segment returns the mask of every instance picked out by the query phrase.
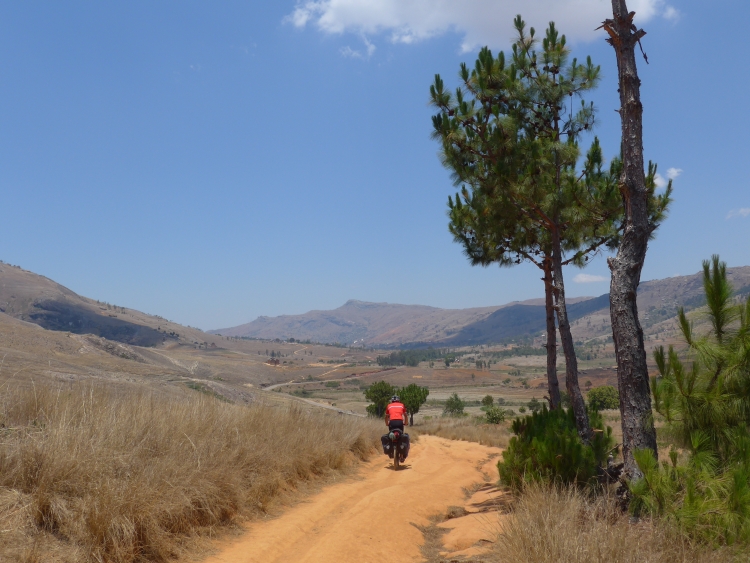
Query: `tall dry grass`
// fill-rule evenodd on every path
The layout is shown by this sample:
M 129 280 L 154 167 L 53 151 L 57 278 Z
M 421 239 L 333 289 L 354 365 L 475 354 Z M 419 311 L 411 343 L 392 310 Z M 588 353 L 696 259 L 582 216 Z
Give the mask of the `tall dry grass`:
M 601 497 L 592 501 L 575 489 L 547 488 L 531 485 L 520 498 L 513 511 L 502 524 L 502 531 L 493 548 L 493 555 L 498 563 L 676 563 L 715 563 L 745 560 L 741 554 L 726 549 L 715 551 L 691 543 L 684 537 L 662 524 L 645 520 L 634 522 L 622 512 L 611 498 Z
M 423 434 L 433 435 L 453 440 L 475 442 L 483 445 L 504 448 L 508 445 L 511 435 L 508 422 L 497 424 L 487 424 L 472 418 L 467 417 L 459 418 L 442 417 L 421 422 L 408 430 L 416 436 Z
M 125 393 L 100 387 L 78 387 L 56 391 L 47 388 L 4 390 L 0 398 L 0 561 L 41 561 L 130 562 L 165 561 L 217 531 L 242 519 L 267 510 L 283 493 L 312 478 L 347 467 L 353 460 L 366 458 L 377 443 L 380 428 L 365 421 L 334 414 L 304 411 L 300 407 L 240 406 L 224 403 L 203 395 L 168 398 L 144 391 Z

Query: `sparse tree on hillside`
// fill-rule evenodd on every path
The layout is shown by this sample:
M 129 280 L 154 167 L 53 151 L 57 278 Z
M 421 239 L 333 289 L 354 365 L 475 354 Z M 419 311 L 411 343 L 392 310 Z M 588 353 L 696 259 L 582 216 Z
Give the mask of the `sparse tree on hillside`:
M 418 413 L 421 407 L 426 401 L 429 394 L 429 389 L 426 387 L 421 387 L 415 384 L 411 384 L 399 390 L 399 395 L 410 417 L 410 424 L 414 425 L 414 415 Z
M 383 417 L 387 406 L 391 398 L 399 389 L 393 386 L 389 383 L 384 381 L 379 381 L 374 383 L 364 391 L 365 398 L 372 403 L 365 408 L 370 416 Z
M 606 385 L 591 389 L 588 393 L 587 397 L 590 407 L 596 410 L 615 409 L 619 407 L 619 395 L 617 389 L 612 386 Z
M 449 416 L 463 416 L 464 412 L 465 402 L 456 394 L 458 393 L 453 393 L 446 401 L 444 409 L 443 414 Z
M 542 403 L 535 398 L 532 398 L 527 405 L 528 409 L 531 411 L 535 413 L 541 409 L 542 407 Z

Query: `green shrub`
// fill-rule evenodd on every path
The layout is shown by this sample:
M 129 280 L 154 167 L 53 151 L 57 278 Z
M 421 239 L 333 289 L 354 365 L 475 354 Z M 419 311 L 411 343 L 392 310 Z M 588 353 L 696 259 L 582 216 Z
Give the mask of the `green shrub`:
M 487 408 L 485 415 L 486 422 L 492 424 L 499 424 L 505 420 L 506 416 L 505 410 L 495 406 L 491 406 Z
M 572 405 L 569 393 L 566 391 L 561 391 L 560 396 L 561 394 L 561 406 L 565 408 L 570 408 Z
M 525 406 L 521 406 L 520 408 L 519 406 L 519 412 L 522 414 L 526 413 L 526 409 L 527 410 Z
M 537 400 L 536 398 L 532 398 L 527 405 L 528 409 L 532 412 L 535 413 L 539 411 L 542 407 L 542 403 Z
M 614 386 L 600 386 L 589 391 L 587 395 L 589 406 L 593 409 L 598 411 L 610 409 L 619 409 L 619 392 Z
M 528 416 L 515 419 L 512 424 L 512 431 L 515 436 L 511 438 L 508 448 L 503 452 L 503 458 L 497 465 L 501 481 L 515 490 L 520 490 L 525 482 L 556 482 L 582 485 L 592 483 L 597 474 L 597 467 L 604 462 L 613 444 L 612 431 L 610 427 L 604 428 L 602 417 L 598 412 L 592 410 L 589 414 L 591 426 L 595 430 L 590 445 L 584 445 L 580 439 L 576 427 L 573 409 L 558 409 L 550 411 L 544 404 L 541 410 Z
M 327 381 L 326 383 L 325 381 L 325 386 L 329 388 L 336 388 L 340 387 L 340 382 L 336 381 Z
M 670 451 L 670 462 L 658 463 L 651 452 L 635 451 L 635 459 L 645 477 L 629 485 L 633 498 L 630 507 L 633 512 L 660 516 L 674 522 L 691 537 L 710 544 L 750 543 L 750 377 L 750 298 L 743 304 L 735 304 L 733 290 L 726 277 L 726 265 L 715 255 L 710 262 L 704 260 L 704 286 L 710 330 L 702 335 L 695 335 L 683 309 L 679 310 L 678 320 L 688 349 L 684 364 L 671 345 L 667 353 L 662 346 L 653 352 L 660 376 L 651 380 L 655 409 L 665 417 L 667 424 L 665 429 L 688 453 L 686 462 L 678 463 L 677 450 Z
M 493 405 L 494 404 L 494 400 L 492 396 L 491 395 L 487 395 L 482 399 L 481 404 L 484 406 L 489 407 Z
M 463 416 L 465 404 L 463 400 L 461 400 L 457 393 L 453 393 L 446 401 L 444 409 L 443 414 L 447 416 Z
M 670 462 L 663 461 L 659 464 L 650 450 L 635 451 L 635 458 L 645 478 L 630 483 L 631 499 L 630 510 L 636 515 L 646 514 L 663 517 L 673 522 L 690 537 L 708 544 L 731 544 L 750 541 L 750 440 L 746 435 L 737 441 L 739 455 L 733 464 L 721 466 L 710 450 L 710 442 L 704 434 L 705 441 L 697 441 L 687 464 L 678 464 L 677 453 L 673 448 L 670 452 Z

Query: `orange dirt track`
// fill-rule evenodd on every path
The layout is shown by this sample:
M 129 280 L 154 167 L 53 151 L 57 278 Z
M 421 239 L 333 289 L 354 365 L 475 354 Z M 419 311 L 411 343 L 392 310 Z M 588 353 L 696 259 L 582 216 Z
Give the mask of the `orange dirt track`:
M 286 563 L 351 562 L 422 561 L 420 548 L 424 540 L 421 531 L 414 525 L 429 526 L 431 516 L 444 515 L 449 506 L 464 506 L 467 502 L 465 488 L 496 480 L 496 459 L 501 450 L 472 443 L 455 441 L 423 435 L 412 446 L 409 458 L 399 472 L 394 472 L 389 459 L 381 453 L 363 466 L 356 476 L 326 487 L 319 493 L 286 511 L 278 518 L 249 524 L 247 534 L 225 546 L 221 546 L 218 554 L 208 559 L 205 563 Z M 493 540 L 498 528 L 493 529 L 491 515 L 479 513 L 449 520 L 439 527 L 452 530 L 444 539 L 448 551 L 467 554 L 476 550 L 473 546 L 482 540 Z

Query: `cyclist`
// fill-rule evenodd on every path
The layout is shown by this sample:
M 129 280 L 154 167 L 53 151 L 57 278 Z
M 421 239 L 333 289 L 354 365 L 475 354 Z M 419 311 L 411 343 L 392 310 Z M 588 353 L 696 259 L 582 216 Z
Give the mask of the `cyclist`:
M 403 433 L 405 425 L 408 425 L 408 421 L 407 412 L 405 406 L 400 402 L 400 398 L 396 395 L 391 397 L 390 404 L 386 407 L 385 416 L 385 422 L 391 432 L 394 430 L 398 429 Z

